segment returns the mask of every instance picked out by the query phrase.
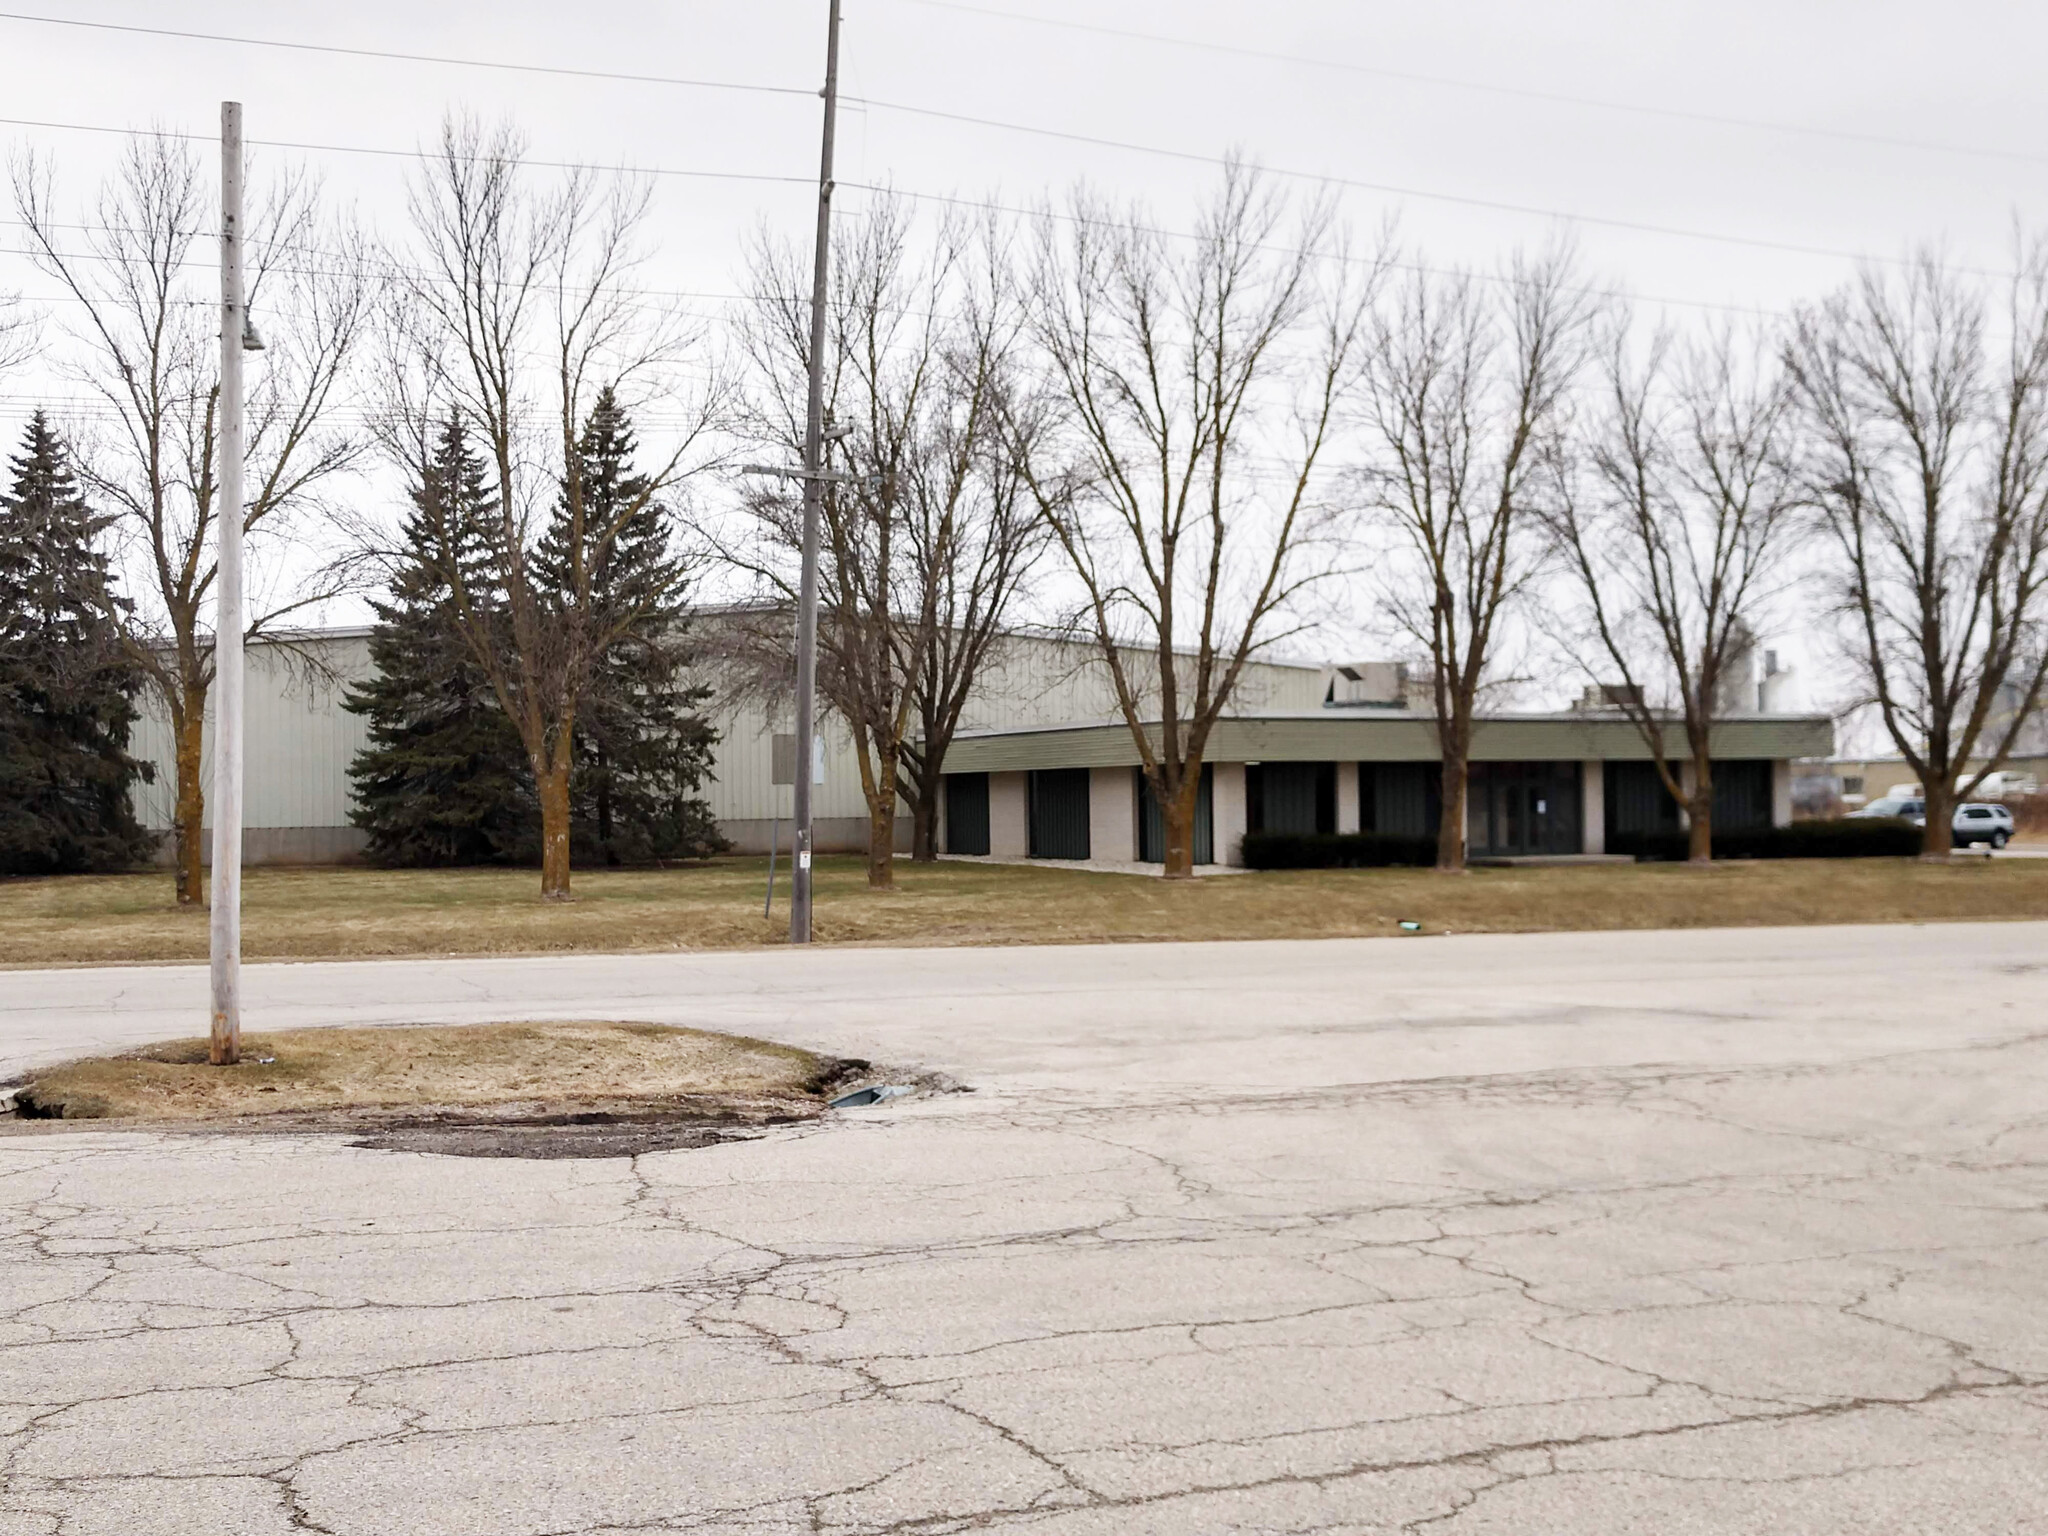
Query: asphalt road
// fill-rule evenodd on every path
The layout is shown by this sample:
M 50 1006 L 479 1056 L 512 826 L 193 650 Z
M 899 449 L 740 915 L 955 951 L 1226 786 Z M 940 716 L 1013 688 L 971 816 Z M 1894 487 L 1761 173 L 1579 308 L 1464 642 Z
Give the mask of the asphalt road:
M 474 1160 L 356 1149 L 335 1140 L 46 1131 L 0 1136 L 0 1536 L 826 1533 L 1013 1531 L 1058 1536 L 1183 1536 L 1187 1533 L 2048 1533 L 2048 924 L 1108 948 L 882 951 L 255 967 L 247 974 L 253 1026 L 550 1017 L 648 1018 L 734 1029 L 954 1075 L 978 1091 L 899 1101 L 743 1143 L 615 1161 Z M 198 968 L 0 972 L 0 1073 L 80 1050 L 196 1032 L 205 992 Z

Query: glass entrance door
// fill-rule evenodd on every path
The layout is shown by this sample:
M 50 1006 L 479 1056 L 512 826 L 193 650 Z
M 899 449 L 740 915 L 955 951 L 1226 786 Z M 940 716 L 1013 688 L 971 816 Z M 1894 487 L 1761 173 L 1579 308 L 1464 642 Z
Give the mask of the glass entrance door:
M 1525 763 L 1472 763 L 1468 791 L 1468 851 L 1475 855 L 1501 857 L 1577 853 L 1581 851 L 1579 763 L 1529 762 Z

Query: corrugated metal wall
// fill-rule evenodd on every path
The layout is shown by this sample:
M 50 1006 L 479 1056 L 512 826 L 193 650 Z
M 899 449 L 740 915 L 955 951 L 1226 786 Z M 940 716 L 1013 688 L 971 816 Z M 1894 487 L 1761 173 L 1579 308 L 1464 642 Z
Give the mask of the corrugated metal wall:
M 1092 855 L 1089 780 L 1086 769 L 1060 769 L 1032 772 L 1029 781 L 1029 821 L 1030 857 L 1084 860 Z
M 990 851 L 990 813 L 989 776 L 985 774 L 947 775 L 944 814 L 947 853 L 985 857 Z
M 1111 678 L 1092 643 L 1017 635 L 999 643 L 962 718 L 961 730 L 1002 730 L 1121 719 Z M 1324 680 L 1320 667 L 1260 662 L 1247 665 L 1233 700 L 1239 710 L 1283 710 L 1320 708 Z M 1124 655 L 1129 674 L 1155 695 L 1148 681 L 1157 675 L 1150 655 L 1131 650 Z
M 248 647 L 246 680 L 245 825 L 251 828 L 347 827 L 351 799 L 347 767 L 367 741 L 367 722 L 340 707 L 346 688 L 370 675 L 366 636 L 343 634 L 290 645 L 260 644 Z M 130 742 L 135 756 L 156 766 L 155 783 L 136 787 L 137 817 L 152 831 L 171 827 L 175 800 L 174 745 L 165 709 L 152 692 L 139 697 L 140 715 Z M 212 771 L 212 713 L 209 708 L 202 750 L 203 772 L 210 788 Z
M 368 740 L 367 722 L 340 707 L 346 689 L 371 675 L 367 633 L 343 630 L 310 641 L 253 644 L 248 648 L 246 798 L 249 828 L 347 827 L 352 802 L 347 768 Z M 969 709 L 981 729 L 1113 716 L 1114 695 L 1091 646 L 1022 636 L 1006 643 Z M 793 730 L 792 712 L 751 700 L 712 715 L 721 737 L 713 752 L 714 778 L 703 791 L 712 812 L 723 823 L 766 821 L 791 815 L 792 788 L 772 785 L 771 744 L 774 733 Z M 175 796 L 173 746 L 166 711 L 147 693 L 131 741 L 137 757 L 157 765 L 156 783 L 136 786 L 137 812 L 144 825 L 160 831 L 171 825 Z M 866 806 L 850 731 L 828 713 L 819 720 L 825 758 L 825 782 L 814 790 L 814 813 L 820 820 L 865 818 Z M 1313 697 L 1321 679 L 1314 668 L 1260 666 L 1248 670 L 1245 698 L 1274 699 L 1284 708 Z M 211 715 L 202 769 L 211 783 Z

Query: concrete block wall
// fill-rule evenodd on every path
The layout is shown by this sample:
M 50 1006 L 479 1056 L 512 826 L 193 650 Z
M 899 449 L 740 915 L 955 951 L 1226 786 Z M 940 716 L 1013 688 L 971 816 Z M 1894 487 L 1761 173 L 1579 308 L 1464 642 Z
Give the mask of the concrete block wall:
M 1335 830 L 1340 834 L 1360 832 L 1360 765 L 1354 761 L 1338 761 L 1335 771 Z
M 1022 772 L 1000 772 L 989 774 L 989 852 L 992 857 L 1023 857 L 1029 854 L 1028 775 Z
M 1137 782 L 1134 770 L 1124 767 L 1099 767 L 1090 770 L 1090 853 L 1092 859 L 1120 862 L 1134 862 L 1138 858 Z
M 1590 758 L 1581 763 L 1581 808 L 1582 852 L 1589 854 L 1605 853 L 1604 761 Z
M 1230 866 L 1243 866 L 1243 840 L 1247 830 L 1248 818 L 1245 765 L 1241 763 L 1215 763 L 1212 769 L 1212 805 L 1214 846 L 1219 863 Z M 1356 796 L 1354 788 L 1353 806 L 1356 813 Z

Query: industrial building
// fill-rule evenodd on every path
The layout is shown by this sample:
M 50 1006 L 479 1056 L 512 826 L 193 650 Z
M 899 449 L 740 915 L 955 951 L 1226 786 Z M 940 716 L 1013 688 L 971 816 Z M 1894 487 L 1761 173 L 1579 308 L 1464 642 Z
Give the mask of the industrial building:
M 952 855 L 1158 862 L 1161 822 L 1138 769 L 1139 755 L 1092 646 L 1066 638 L 1021 634 L 1008 638 L 990 664 L 948 757 L 940 845 Z M 1196 832 L 1197 863 L 1238 863 L 1247 830 L 1430 833 L 1436 828 L 1439 771 L 1433 724 L 1402 667 L 1261 662 L 1246 668 L 1233 707 L 1211 736 Z M 346 687 L 370 676 L 368 630 L 344 628 L 256 643 L 248 648 L 245 858 L 252 863 L 345 863 L 360 857 L 366 836 L 351 824 L 349 764 L 367 741 L 366 721 L 341 707 Z M 1490 716 L 1476 732 L 1469 804 L 1469 849 L 1480 858 L 1600 853 L 1614 833 L 1676 827 L 1677 815 L 1637 729 L 1621 715 L 1596 709 Z M 1720 721 L 1714 735 L 1717 827 L 1782 824 L 1792 817 L 1792 761 L 1829 755 L 1833 728 L 1825 717 L 1747 714 Z M 713 715 L 721 734 L 705 799 L 737 850 L 765 853 L 773 835 L 787 848 L 791 789 L 772 784 L 772 736 L 790 725 L 763 704 L 745 702 Z M 824 778 L 814 792 L 815 846 L 822 852 L 863 850 L 868 826 L 849 734 L 828 715 L 822 722 Z M 137 786 L 137 811 L 146 827 L 169 829 L 174 795 L 169 728 L 145 696 L 133 750 L 156 765 L 155 783 Z M 898 819 L 898 847 L 908 849 L 908 808 Z

